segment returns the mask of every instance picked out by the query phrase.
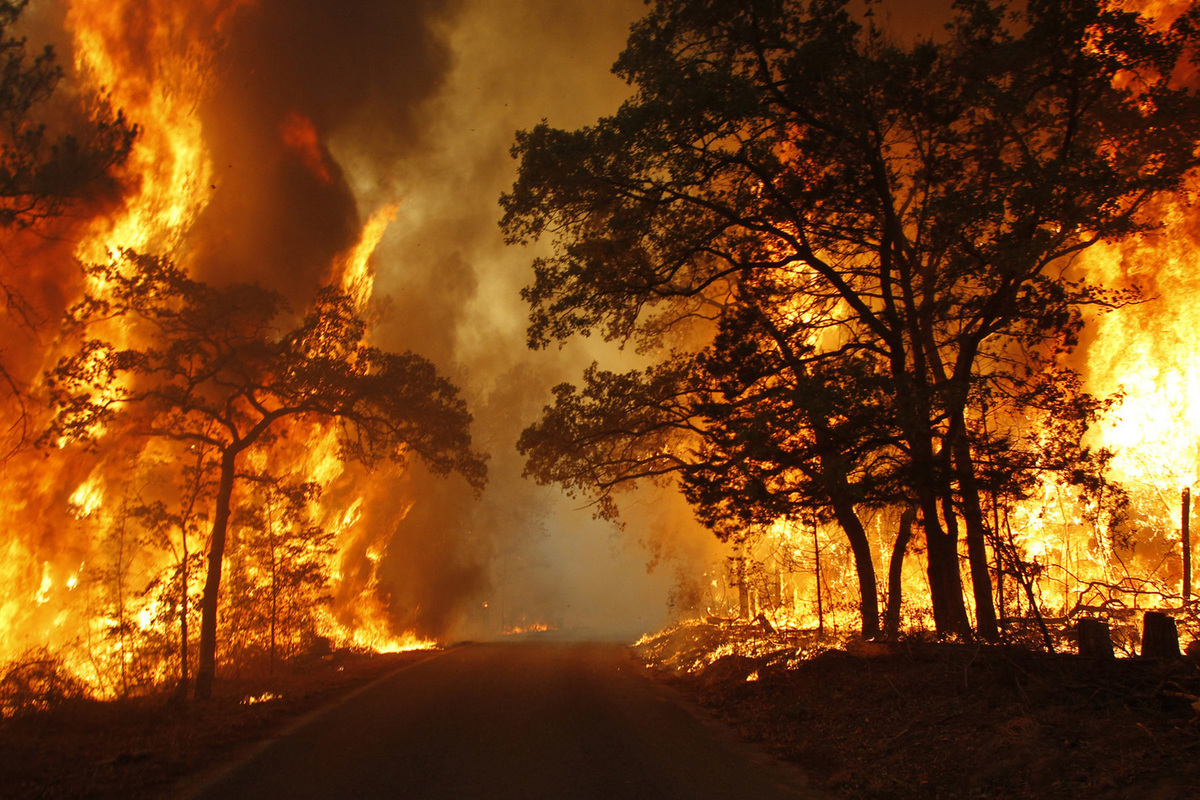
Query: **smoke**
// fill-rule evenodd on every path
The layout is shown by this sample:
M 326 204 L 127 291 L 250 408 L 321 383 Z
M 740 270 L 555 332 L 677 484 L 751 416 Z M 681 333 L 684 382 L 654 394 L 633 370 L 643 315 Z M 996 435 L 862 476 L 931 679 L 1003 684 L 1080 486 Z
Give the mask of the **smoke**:
M 333 130 L 351 126 L 360 132 L 356 144 L 376 168 L 410 153 L 424 132 L 419 109 L 437 90 L 450 66 L 450 52 L 433 26 L 452 15 L 456 4 L 426 0 L 358 0 L 354 2 L 266 0 L 240 10 L 229 25 L 206 99 L 200 111 L 214 167 L 212 197 L 194 232 L 199 268 L 211 281 L 257 279 L 286 290 L 297 301 L 302 301 L 301 287 L 311 288 L 321 279 L 334 255 L 354 243 L 360 227 L 358 202 L 337 160 L 330 157 L 326 143 Z
M 526 310 L 519 297 L 533 253 L 505 248 L 497 228 L 499 196 L 516 176 L 509 150 L 515 131 L 547 118 L 565 128 L 583 125 L 615 110 L 629 89 L 608 72 L 643 4 L 638 0 L 597 4 L 574 0 L 471 1 L 395 0 L 267 0 L 238 10 L 225 29 L 200 114 L 213 165 L 212 196 L 189 237 L 195 271 L 208 281 L 255 280 L 284 291 L 298 308 L 323 279 L 334 256 L 353 244 L 367 215 L 398 201 L 399 212 L 375 254 L 376 290 L 385 318 L 373 335 L 381 346 L 424 354 L 463 388 L 474 413 L 476 445 L 492 454 L 489 488 L 477 498 L 461 479 L 429 476 L 418 464 L 365 499 L 361 548 L 351 550 L 342 572 L 360 572 L 368 543 L 389 542 L 379 566 L 379 591 L 387 598 L 394 627 L 428 636 L 493 635 L 505 627 L 537 622 L 609 631 L 647 629 L 661 621 L 671 570 L 644 568 L 664 554 L 642 546 L 652 540 L 671 557 L 706 551 L 710 538 L 700 530 L 633 509 L 627 534 L 592 520 L 589 510 L 525 479 L 514 444 L 522 428 L 536 418 L 554 383 L 575 378 L 597 352 L 580 346 L 536 354 L 524 348 Z M 639 533 L 651 521 L 659 530 L 652 536 Z
M 592 520 L 590 508 L 524 479 L 515 444 L 522 428 L 537 418 L 555 383 L 578 379 L 582 366 L 597 357 L 613 357 L 592 345 L 533 353 L 525 348 L 526 309 L 518 293 L 529 280 L 532 252 L 505 247 L 497 227 L 499 194 L 510 187 L 517 167 L 508 154 L 516 130 L 531 127 L 544 117 L 563 128 L 584 125 L 616 109 L 630 89 L 608 71 L 627 38 L 628 27 L 645 9 L 637 0 L 600 4 L 561 0 L 528 0 L 516 3 L 467 2 L 439 29 L 452 61 L 439 90 L 422 105 L 412 153 L 369 147 L 377 130 L 357 120 L 333 132 L 331 147 L 361 199 L 376 205 L 399 199 L 400 210 L 379 252 L 378 291 L 392 299 L 392 316 L 382 335 L 392 345 L 411 346 L 443 364 L 467 390 L 476 418 L 475 435 L 492 456 L 489 487 L 478 501 L 468 497 L 461 483 L 411 476 L 417 504 L 400 525 L 382 572 L 397 587 L 412 579 L 406 554 L 409 543 L 430 543 L 444 551 L 450 570 L 433 568 L 420 575 L 462 579 L 456 612 L 459 635 L 486 636 L 508 628 L 540 623 L 604 633 L 629 633 L 661 623 L 670 569 L 645 570 L 654 556 L 639 540 L 644 521 L 633 508 L 626 533 Z M 680 546 L 665 545 L 674 557 L 707 550 L 711 538 L 692 523 Z M 469 546 L 480 571 L 464 571 L 462 546 Z M 384 163 L 369 156 L 375 152 L 398 157 Z M 678 532 L 666 525 L 660 532 L 666 542 Z M 433 512 L 421 517 L 422 503 Z

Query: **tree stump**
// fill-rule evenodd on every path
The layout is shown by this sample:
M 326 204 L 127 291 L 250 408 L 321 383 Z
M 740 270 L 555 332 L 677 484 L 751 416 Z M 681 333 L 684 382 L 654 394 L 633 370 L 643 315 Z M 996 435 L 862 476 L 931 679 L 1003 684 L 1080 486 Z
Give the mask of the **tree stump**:
M 1109 625 L 1106 621 L 1090 618 L 1080 618 L 1077 623 L 1076 631 L 1078 640 L 1078 651 L 1080 656 L 1092 658 L 1111 659 L 1115 658 Z
M 1179 641 L 1175 620 L 1167 614 L 1160 612 L 1146 612 L 1143 619 L 1142 657 L 1159 658 L 1180 657 Z

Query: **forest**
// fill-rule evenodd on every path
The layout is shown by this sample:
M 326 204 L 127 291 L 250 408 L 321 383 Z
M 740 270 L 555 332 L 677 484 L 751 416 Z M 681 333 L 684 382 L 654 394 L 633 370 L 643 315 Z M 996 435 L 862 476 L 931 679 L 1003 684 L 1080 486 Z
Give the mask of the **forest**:
M 619 491 L 640 481 L 674 481 L 704 524 L 736 549 L 731 568 L 740 615 L 792 605 L 782 577 L 817 572 L 822 549 L 833 577 L 804 580 L 821 616 L 826 579 L 832 606 L 852 606 L 863 638 L 917 628 L 958 640 L 1025 640 L 1053 651 L 1076 619 L 1125 625 L 1134 610 L 1169 609 L 1194 630 L 1187 514 L 1179 508 L 1180 490 L 1118 469 L 1116 452 L 1096 432 L 1121 412 L 1122 387 L 1099 392 L 1089 358 L 1102 344 L 1090 326 L 1161 300 L 1144 281 L 1156 242 L 1185 234 L 1167 230 L 1171 214 L 1187 215 L 1197 142 L 1194 6 L 1165 23 L 1103 2 L 958 3 L 942 36 L 903 43 L 869 15 L 859 20 L 845 2 L 764 2 L 736 10 L 705 2 L 661 2 L 636 27 L 614 69 L 635 91 L 616 114 L 574 131 L 539 125 L 518 135 L 519 178 L 503 200 L 503 228 L 511 243 L 551 242 L 526 290 L 533 348 L 594 334 L 638 351 L 646 366 L 622 373 L 593 364 L 578 383 L 560 384 L 544 414 L 520 438 L 529 476 L 589 497 L 601 516 L 617 517 Z M 1185 461 L 1165 468 L 1186 477 L 1195 469 L 1195 438 L 1183 420 Z M 1116 279 L 1096 264 L 1117 254 Z
M 613 70 L 632 92 L 615 113 L 581 127 L 528 126 L 515 136 L 515 181 L 500 199 L 500 231 L 514 251 L 535 253 L 522 294 L 534 353 L 592 338 L 620 347 L 631 370 L 597 362 L 555 389 L 517 443 L 528 479 L 565 490 L 603 520 L 624 522 L 626 490 L 652 483 L 678 494 L 728 555 L 706 569 L 677 564 L 669 609 L 675 619 L 754 620 L 765 630 L 814 630 L 833 641 L 918 637 L 1077 652 L 1085 628 L 1126 656 L 1141 653 L 1143 615 L 1165 620 L 1184 647 L 1200 632 L 1191 586 L 1190 497 L 1198 454 L 1184 383 L 1195 348 L 1186 325 L 1200 106 L 1195 84 L 1200 12 L 1093 3 L 959 1 L 939 34 L 893 32 L 884 5 L 838 2 L 661 0 L 635 23 Z M 8 342 L 0 354 L 7 424 L 4 446 L 12 586 L 0 622 L 8 630 L 0 705 L 8 714 L 70 696 L 125 697 L 164 690 L 210 696 L 215 674 L 269 673 L 340 648 L 393 649 L 433 644 L 435 625 L 397 624 L 377 568 L 414 501 L 395 488 L 412 470 L 482 492 L 490 456 L 471 439 L 472 412 L 454 373 L 409 347 L 380 346 L 373 253 L 399 206 L 387 203 L 343 226 L 301 279 L 209 274 L 194 234 L 218 180 L 189 107 L 213 78 L 178 63 L 174 92 L 157 95 L 118 71 L 140 63 L 100 10 L 79 3 L 70 21 L 93 35 L 87 83 L 16 31 L 28 2 L 0 5 L 4 84 L 0 219 L 12 255 L 3 275 Z M 288 110 L 275 135 L 307 192 L 347 183 L 313 119 Z M 555 619 L 514 618 L 501 632 L 555 627 Z M 464 587 L 455 613 L 489 608 Z M 185 21 L 221 29 L 227 8 Z M 447 578 L 472 587 L 483 582 L 465 566 Z

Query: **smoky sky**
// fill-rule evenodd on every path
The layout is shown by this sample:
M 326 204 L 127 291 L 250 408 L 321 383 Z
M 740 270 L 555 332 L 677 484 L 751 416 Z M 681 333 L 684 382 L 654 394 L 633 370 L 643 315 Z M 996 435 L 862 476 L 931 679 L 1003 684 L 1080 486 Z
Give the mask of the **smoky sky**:
M 561 494 L 524 479 L 515 444 L 522 427 L 536 418 L 554 383 L 577 376 L 590 353 L 532 354 L 524 348 L 526 310 L 518 296 L 534 254 L 504 247 L 497 224 L 499 194 L 511 186 L 516 167 L 509 154 L 515 132 L 547 117 L 564 126 L 581 125 L 614 110 L 628 90 L 609 73 L 633 19 L 644 9 L 640 0 L 590 4 L 576 0 L 349 2 L 268 0 L 239 9 L 222 35 L 207 96 L 200 109 L 213 167 L 213 196 L 189 238 L 194 270 L 211 282 L 256 281 L 283 291 L 297 309 L 327 275 L 330 261 L 357 240 L 364 219 L 383 205 L 399 203 L 398 216 L 375 253 L 378 345 L 424 355 L 460 386 L 473 413 L 476 447 L 491 454 L 489 487 L 478 497 L 461 479 L 432 476 L 415 460 L 403 476 L 369 478 L 355 469 L 329 495 L 347 500 L 366 492 L 358 547 L 349 550 L 342 574 L 363 578 L 367 546 L 385 546 L 377 590 L 389 609 L 394 629 L 435 636 L 495 634 L 502 622 L 556 619 L 599 607 L 599 595 L 617 595 L 624 615 L 639 617 L 638 605 L 662 607 L 660 586 L 644 587 L 646 553 Z M 356 598 L 338 597 L 346 609 Z M 504 605 L 504 616 L 487 614 Z
M 295 303 L 322 278 L 333 256 L 354 243 L 361 225 L 354 197 L 336 160 L 330 157 L 325 144 L 334 127 L 355 123 L 372 133 L 362 144 L 380 164 L 409 151 L 424 132 L 419 117 L 421 105 L 436 91 L 451 63 L 449 51 L 432 28 L 452 15 L 456 2 L 373 0 L 263 0 L 238 11 L 222 40 L 210 90 L 200 111 L 214 166 L 213 196 L 195 231 L 198 267 L 210 280 L 257 280 L 285 291 Z M 316 170 L 297 148 L 288 146 L 285 127 L 296 123 L 310 125 L 322 170 Z

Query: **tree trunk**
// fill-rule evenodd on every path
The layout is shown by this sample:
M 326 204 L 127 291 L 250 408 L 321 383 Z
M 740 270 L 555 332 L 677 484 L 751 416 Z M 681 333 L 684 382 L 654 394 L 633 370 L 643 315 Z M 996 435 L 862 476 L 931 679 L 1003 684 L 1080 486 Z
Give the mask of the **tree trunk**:
M 179 693 L 182 700 L 186 695 L 186 688 L 188 684 L 188 638 L 189 634 L 188 625 L 188 580 L 189 576 L 188 565 L 187 533 L 186 521 L 181 529 L 182 533 L 181 592 L 180 615 L 180 674 Z
M 888 585 L 888 598 L 884 623 L 884 633 L 887 638 L 894 638 L 899 631 L 902 596 L 902 574 L 904 557 L 910 541 L 916 514 L 915 508 L 909 506 L 901 514 L 897 535 L 889 564 Z
M 957 537 L 944 531 L 939 521 L 937 498 L 930 492 L 923 490 L 921 508 L 927 544 L 928 564 L 927 568 L 936 632 L 940 635 L 952 635 L 970 639 L 972 634 L 966 611 L 958 560 Z
M 879 610 L 876 579 L 869 541 L 865 529 L 852 505 L 845 496 L 835 492 L 833 499 L 835 515 L 849 542 L 854 559 L 860 593 L 861 630 L 864 638 L 873 638 L 879 634 Z
M 735 570 L 736 582 L 738 587 L 739 607 L 739 619 L 747 621 L 750 617 L 750 602 L 748 581 L 746 573 L 745 558 L 739 546 L 735 556 Z
M 269 547 L 271 591 L 270 612 L 270 673 L 274 675 L 277 654 L 276 639 L 278 596 L 278 580 L 273 518 L 269 498 L 266 502 L 266 513 L 268 540 Z
M 1180 651 L 1176 621 L 1166 613 L 1149 611 L 1144 614 L 1143 625 L 1142 656 L 1152 658 L 1175 658 L 1180 656 Z
M 922 517 L 927 546 L 927 571 L 936 633 L 942 636 L 957 636 L 970 640 L 972 633 L 966 611 L 957 550 L 957 537 L 952 531 L 944 530 L 939 520 L 939 503 L 943 496 L 942 487 L 948 482 L 943 479 L 950 464 L 935 456 L 931 434 L 927 428 L 928 423 L 907 421 L 906 439 L 909 445 L 912 471 L 912 485 Z M 916 409 L 910 408 L 905 416 L 920 418 Z M 949 522 L 953 523 L 953 510 L 948 509 Z
M 955 445 L 955 466 L 958 478 L 962 513 L 965 524 L 968 555 L 976 613 L 976 629 L 979 636 L 988 641 L 997 641 L 999 637 L 996 610 L 993 597 L 991 577 L 986 548 L 987 531 L 977 486 L 969 444 L 964 436 L 960 436 Z
M 820 554 L 820 546 L 818 534 L 818 524 L 814 515 L 813 528 L 814 566 L 818 620 L 818 638 L 824 640 L 824 615 L 822 593 L 822 572 Z
M 1191 599 L 1192 587 L 1192 563 L 1190 525 L 1191 487 L 1184 487 L 1182 491 L 1181 506 L 1181 530 L 1183 565 L 1182 592 L 1182 599 L 1183 607 L 1186 608 Z
M 237 451 L 231 448 L 222 453 L 220 479 L 216 499 L 214 519 L 210 541 L 205 587 L 201 605 L 202 616 L 195 691 L 195 698 L 202 700 L 210 699 L 215 675 L 215 659 L 218 600 L 221 575 L 236 467 Z
M 1076 630 L 1078 642 L 1078 652 L 1080 656 L 1107 660 L 1113 659 L 1115 655 L 1108 623 L 1101 620 L 1086 618 L 1080 618 L 1077 623 Z

